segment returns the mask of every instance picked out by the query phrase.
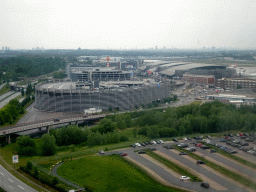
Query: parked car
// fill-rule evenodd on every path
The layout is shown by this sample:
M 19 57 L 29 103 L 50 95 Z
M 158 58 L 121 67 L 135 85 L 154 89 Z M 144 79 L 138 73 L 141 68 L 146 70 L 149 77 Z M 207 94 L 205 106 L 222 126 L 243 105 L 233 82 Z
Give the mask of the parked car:
M 224 139 L 220 139 L 220 142 L 226 142 L 228 140 Z
M 150 151 L 154 151 L 158 149 L 155 148 L 150 148 Z
M 197 137 L 194 137 L 195 140 L 199 140 L 201 138 Z
M 191 138 L 189 137 L 186 138 L 189 140 L 191 140 Z
M 160 144 L 164 144 L 164 141 L 163 140 L 159 140 L 160 142 Z
M 191 152 L 193 152 L 197 150 L 193 147 L 187 148 L 187 150 Z
M 135 149 L 136 145 L 132 144 L 131 146 L 130 144 L 130 147 L 134 147 Z
M 138 151 L 138 154 L 146 154 L 146 151 Z
M 201 147 L 202 145 L 202 143 L 196 143 L 195 146 L 197 147 Z
M 174 138 L 173 141 L 178 142 L 178 139 Z
M 55 122 L 59 122 L 61 120 L 59 119 L 54 119 L 53 121 Z
M 141 147 L 141 144 L 137 143 L 133 144 L 137 147 Z
M 169 149 L 174 149 L 174 146 L 168 145 L 166 146 L 164 146 L 164 148 Z
M 98 152 L 100 153 L 99 154 L 105 155 L 104 154 L 106 153 L 102 150 Z
M 205 188 L 209 188 L 209 184 L 204 182 L 203 183 L 202 181 L 201 186 Z
M 211 153 L 213 153 L 218 152 L 214 149 L 211 149 L 210 152 Z
M 205 149 L 209 149 L 209 146 L 203 145 L 199 148 Z
M 180 179 L 182 181 L 186 180 L 190 180 L 190 177 L 185 176 L 181 176 Z
M 209 135 L 205 136 L 210 139 L 211 139 L 211 136 Z
M 188 155 L 188 154 L 184 152 L 180 152 L 179 155 Z
M 201 160 L 197 160 L 197 164 L 206 164 Z
M 127 153 L 121 153 L 118 155 L 123 156 L 127 156 Z

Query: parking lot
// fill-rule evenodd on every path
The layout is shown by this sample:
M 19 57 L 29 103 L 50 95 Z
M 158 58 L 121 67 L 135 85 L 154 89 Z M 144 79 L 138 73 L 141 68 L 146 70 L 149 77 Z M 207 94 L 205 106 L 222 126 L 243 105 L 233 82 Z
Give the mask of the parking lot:
M 143 165 L 143 169 L 147 169 L 154 173 L 154 176 L 163 180 L 171 185 L 177 186 L 183 188 L 195 191 L 228 191 L 233 192 L 250 191 L 254 191 L 254 190 L 244 186 L 238 182 L 213 169 L 205 164 L 197 164 L 197 160 L 187 155 L 179 155 L 180 152 L 175 149 L 168 149 L 164 147 L 168 145 L 173 146 L 182 143 L 187 144 L 185 149 L 191 147 L 195 147 L 196 151 L 192 153 L 194 153 L 205 159 L 210 161 L 246 178 L 252 182 L 256 183 L 256 170 L 251 167 L 245 165 L 241 163 L 229 158 L 219 153 L 211 153 L 209 149 L 203 149 L 200 147 L 196 147 L 194 143 L 200 143 L 200 140 L 181 140 L 177 142 L 172 141 L 168 141 L 163 144 L 156 144 L 152 143 L 144 146 L 140 146 L 136 145 L 128 149 L 123 150 L 132 161 L 138 163 L 138 165 Z M 200 186 L 201 182 L 181 181 L 179 177 L 182 176 L 172 170 L 160 162 L 146 154 L 138 154 L 138 151 L 142 151 L 144 149 L 154 148 L 155 149 L 153 152 L 163 157 L 169 161 L 174 162 L 178 165 L 188 170 L 196 176 L 200 178 L 205 182 L 209 183 L 210 187 L 207 189 Z M 248 158 L 255 159 L 256 157 L 244 152 L 238 150 L 238 154 L 231 154 L 234 155 L 240 155 L 245 157 L 243 158 Z M 220 138 L 213 138 L 209 141 L 231 148 L 233 147 L 226 145 L 224 142 L 220 142 Z M 106 155 L 111 154 L 111 152 L 107 152 Z M 251 143 L 252 146 L 256 145 Z

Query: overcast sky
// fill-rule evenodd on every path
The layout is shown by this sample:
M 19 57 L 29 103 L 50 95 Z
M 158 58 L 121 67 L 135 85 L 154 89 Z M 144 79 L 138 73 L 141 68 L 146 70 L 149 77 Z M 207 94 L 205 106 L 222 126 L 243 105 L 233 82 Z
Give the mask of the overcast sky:
M 222 47 L 256 48 L 256 0 L 165 0 L 131 0 L 127 1 L 117 0 L 21 0 L 0 0 L 0 47 L 4 46 L 8 46 L 12 49 L 30 49 L 34 47 L 73 49 L 80 47 L 83 49 L 118 49 L 151 48 L 156 46 L 161 49 L 164 45 L 167 48 L 185 48 Z

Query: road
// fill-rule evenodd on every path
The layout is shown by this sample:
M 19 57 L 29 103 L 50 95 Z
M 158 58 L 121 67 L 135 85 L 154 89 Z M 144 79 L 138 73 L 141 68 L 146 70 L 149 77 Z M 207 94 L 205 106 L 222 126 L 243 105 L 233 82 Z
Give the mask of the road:
M 7 97 L 8 96 L 16 92 L 12 91 L 10 91 L 0 96 L 0 101 Z
M 4 105 L 5 105 L 11 100 L 20 95 L 22 94 L 19 92 L 16 93 L 12 95 L 6 99 L 5 99 L 1 102 L 0 103 L 0 109 L 4 107 Z M 8 93 L 10 93 L 9 91 Z
M 1 187 L 8 192 L 36 192 L 36 190 L 35 190 L 24 183 L 22 182 L 11 174 L 1 165 L 0 166 L 0 179 Z
M 5 83 L 1 85 L 0 86 L 0 90 L 7 84 Z

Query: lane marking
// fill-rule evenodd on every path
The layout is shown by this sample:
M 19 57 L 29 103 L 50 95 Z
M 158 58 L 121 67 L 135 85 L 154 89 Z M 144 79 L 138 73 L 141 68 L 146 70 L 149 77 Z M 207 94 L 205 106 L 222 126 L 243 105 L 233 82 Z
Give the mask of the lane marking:
M 24 188 L 19 185 L 17 186 L 24 190 Z
M 2 174 L 4 177 L 4 175 L 1 171 L 0 174 Z
M 14 182 L 9 178 L 7 179 L 12 182 Z
M 15 189 L 9 185 L 8 186 L 13 189 Z

